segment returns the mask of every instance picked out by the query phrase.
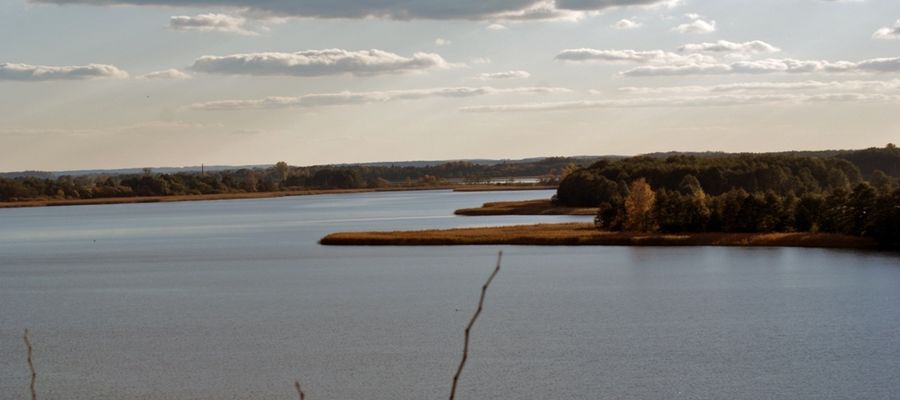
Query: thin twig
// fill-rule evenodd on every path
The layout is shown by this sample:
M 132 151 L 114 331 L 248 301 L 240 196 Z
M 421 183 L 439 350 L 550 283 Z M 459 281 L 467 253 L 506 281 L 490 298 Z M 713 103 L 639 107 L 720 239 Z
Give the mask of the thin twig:
M 33 348 L 29 338 L 29 333 L 28 329 L 25 329 L 23 339 L 26 345 L 27 349 L 27 362 L 31 375 L 30 388 L 31 396 L 32 400 L 37 400 L 36 389 L 36 372 L 33 363 Z
M 481 312 L 482 311 L 486 292 L 493 279 L 498 273 L 501 267 L 502 251 L 499 251 L 496 267 L 482 288 L 479 303 L 477 308 L 465 330 L 465 335 L 463 352 L 461 360 L 457 370 L 453 378 L 452 386 L 450 396 L 450 400 L 454 400 L 455 398 L 458 381 L 467 360 L 470 338 L 470 332 Z
M 305 400 L 305 394 L 302 390 L 299 381 L 295 381 L 295 385 L 294 385 L 297 392 L 300 400 Z

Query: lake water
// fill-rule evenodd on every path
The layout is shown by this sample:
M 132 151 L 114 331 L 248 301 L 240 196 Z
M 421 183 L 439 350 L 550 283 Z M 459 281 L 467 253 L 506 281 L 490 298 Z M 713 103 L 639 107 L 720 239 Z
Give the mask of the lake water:
M 22 330 L 31 328 L 40 399 L 294 399 L 293 380 L 300 379 L 309 399 L 446 399 L 462 346 L 463 332 L 500 247 L 322 247 L 315 242 L 326 233 L 345 230 L 381 230 L 566 221 L 576 217 L 453 217 L 452 210 L 485 202 L 550 197 L 550 192 L 460 193 L 433 191 L 297 197 L 274 199 L 0 210 L 0 399 L 26 399 L 28 376 Z M 458 399 L 900 399 L 900 258 L 895 254 L 809 249 L 753 248 L 506 247 L 503 268 L 489 291 L 485 310 L 474 330 L 470 360 L 461 379 Z

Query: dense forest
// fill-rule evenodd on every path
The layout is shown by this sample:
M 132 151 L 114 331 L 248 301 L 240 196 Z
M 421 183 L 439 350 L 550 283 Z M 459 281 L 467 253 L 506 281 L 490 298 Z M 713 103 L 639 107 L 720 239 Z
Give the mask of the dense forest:
M 898 248 L 900 240 L 900 151 L 892 144 L 885 147 L 817 156 L 798 153 L 719 155 L 708 156 L 672 155 L 665 158 L 646 156 L 613 161 L 604 160 L 572 173 L 561 182 L 555 200 L 562 205 L 600 207 L 595 222 L 599 229 L 611 230 L 678 232 L 777 232 L 796 231 L 826 232 L 875 237 L 883 246 Z
M 556 157 L 533 161 L 496 163 L 489 165 L 460 161 L 424 166 L 360 165 L 295 167 L 280 162 L 269 168 L 242 169 L 207 172 L 156 173 L 148 168 L 139 174 L 109 175 L 99 174 L 55 177 L 48 173 L 31 172 L 12 178 L 0 178 L 0 201 L 93 199 L 100 198 L 265 192 L 313 189 L 338 189 L 441 186 L 451 183 L 481 184 L 503 179 L 521 177 L 537 177 L 545 184 L 556 185 L 562 177 L 577 169 L 582 162 L 589 163 L 597 160 Z

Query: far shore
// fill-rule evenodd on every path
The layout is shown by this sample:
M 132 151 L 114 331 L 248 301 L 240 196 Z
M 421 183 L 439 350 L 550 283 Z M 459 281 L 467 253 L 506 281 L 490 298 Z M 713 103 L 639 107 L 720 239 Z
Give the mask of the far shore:
M 489 184 L 485 185 L 467 185 L 454 187 L 453 190 L 457 192 L 472 192 L 495 191 L 508 191 L 551 190 L 556 190 L 558 186 L 535 184 L 537 185 L 506 184 Z
M 492 191 L 533 190 L 552 190 L 556 188 L 547 186 L 495 184 L 491 185 L 453 185 L 375 188 L 343 189 L 318 189 L 265 192 L 255 192 L 162 196 L 143 196 L 87 199 L 43 199 L 0 202 L 0 209 L 9 208 L 70 206 L 93 205 L 126 204 L 154 203 L 196 201 L 255 199 L 315 195 L 382 192 L 438 190 L 452 190 L 462 192 Z
M 589 207 L 568 207 L 555 205 L 548 199 L 540 199 L 536 200 L 517 201 L 499 202 L 492 202 L 486 203 L 477 208 L 469 208 L 459 209 L 455 211 L 455 215 L 472 216 L 522 215 L 576 215 L 591 216 L 596 215 L 598 209 Z
M 676 233 L 606 232 L 597 230 L 591 223 L 563 223 L 475 228 L 466 228 L 439 230 L 404 231 L 341 232 L 330 234 L 319 240 L 322 245 L 409 246 L 489 245 L 585 246 L 589 245 L 602 246 L 722 246 L 745 247 L 796 247 L 852 249 L 872 249 L 877 247 L 875 241 L 869 238 L 832 234 L 800 232 L 782 233 Z

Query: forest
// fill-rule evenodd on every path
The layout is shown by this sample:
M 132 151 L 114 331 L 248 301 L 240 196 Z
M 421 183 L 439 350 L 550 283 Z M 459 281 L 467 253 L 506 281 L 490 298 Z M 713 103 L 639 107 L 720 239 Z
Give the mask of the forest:
M 441 186 L 451 183 L 482 184 L 501 179 L 520 177 L 538 177 L 543 184 L 555 185 L 566 175 L 577 169 L 580 163 L 590 163 L 596 159 L 554 157 L 533 161 L 504 162 L 493 164 L 480 164 L 458 161 L 422 166 L 354 165 L 294 167 L 281 161 L 268 168 L 242 169 L 207 172 L 154 173 L 150 168 L 138 174 L 110 175 L 98 174 L 56 177 L 46 172 L 30 172 L 24 176 L 9 178 L 0 177 L 0 201 L 94 199 L 128 197 L 269 192 L 312 189 L 340 189 Z
M 666 158 L 652 157 L 637 157 L 614 161 L 603 160 L 569 175 L 561 183 L 554 200 L 561 205 L 600 207 L 594 222 L 600 229 L 616 231 L 655 232 L 824 232 L 873 237 L 884 247 L 900 248 L 900 186 L 897 175 L 900 164 L 900 150 L 891 144 L 885 147 L 821 156 L 790 154 L 751 154 L 704 156 L 673 155 Z

